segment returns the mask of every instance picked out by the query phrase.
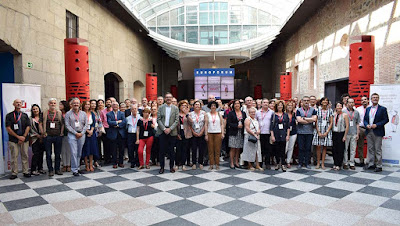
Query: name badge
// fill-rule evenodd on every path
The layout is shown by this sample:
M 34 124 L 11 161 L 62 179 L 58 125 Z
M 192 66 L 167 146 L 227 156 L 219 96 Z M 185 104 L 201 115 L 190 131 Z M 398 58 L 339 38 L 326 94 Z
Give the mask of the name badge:
M 18 124 L 14 124 L 14 130 L 18 130 L 19 128 Z
M 180 128 L 182 129 L 180 130 L 184 130 L 184 125 L 182 123 Z
M 130 133 L 135 133 L 134 128 L 135 127 L 130 127 L 129 132 Z
M 292 131 L 292 126 L 290 126 L 290 131 Z
M 53 129 L 55 129 L 55 123 L 53 122 L 50 123 L 50 128 Z
M 144 131 L 143 136 L 147 137 L 148 135 L 148 131 Z
M 264 126 L 264 122 L 262 120 L 260 123 L 260 127 L 263 127 Z
M 195 124 L 195 129 L 200 129 L 200 128 L 199 124 Z
M 280 130 L 284 128 L 283 124 L 278 124 L 278 127 Z
M 322 126 L 325 127 L 327 125 L 327 121 L 323 120 L 322 122 Z
M 238 124 L 240 127 L 242 125 L 242 121 L 239 121 Z
M 75 122 L 75 127 L 80 127 L 80 122 L 78 121 Z
M 351 128 L 352 127 L 354 126 L 354 122 L 352 121 L 349 122 Z

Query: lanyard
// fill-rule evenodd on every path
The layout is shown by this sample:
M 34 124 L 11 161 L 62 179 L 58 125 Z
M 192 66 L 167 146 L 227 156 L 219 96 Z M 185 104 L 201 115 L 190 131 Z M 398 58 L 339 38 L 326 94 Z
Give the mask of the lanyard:
M 263 121 L 265 117 L 268 113 L 269 111 L 269 109 L 267 109 L 267 110 L 264 115 L 264 112 L 265 111 L 261 110 L 261 116 Z
M 277 115 L 280 123 L 284 122 L 283 121 L 283 112 L 281 116 Z
M 213 126 L 215 124 L 216 118 L 216 113 L 213 118 L 213 115 L 210 113 L 212 120 Z M 217 114 L 218 114 L 218 113 L 217 112 Z
M 184 124 L 184 116 L 180 116 L 180 120 L 182 125 Z
M 136 125 L 136 123 L 138 119 L 138 117 L 135 117 L 135 121 L 132 119 L 134 119 L 133 115 L 131 116 L 132 122 L 132 126 L 135 127 Z
M 35 119 L 37 118 L 32 118 L 34 122 L 38 123 L 39 125 L 39 120 Z
M 147 131 L 148 123 L 148 119 L 144 121 L 143 122 L 144 130 Z
M 54 122 L 56 116 L 56 112 L 54 112 L 54 115 L 52 119 L 51 118 L 51 122 Z M 48 111 L 48 118 L 50 118 L 50 111 Z
M 199 114 L 196 114 L 194 111 L 197 123 L 199 123 L 200 113 L 199 111 Z
M 335 119 L 335 127 L 337 127 L 338 121 L 341 115 L 342 114 L 336 114 Z
M 353 113 L 352 115 L 350 111 L 349 112 L 349 117 L 351 121 L 353 121 L 355 112 L 353 110 L 352 114 Z
M 16 117 L 15 112 L 14 110 L 14 115 L 15 123 L 19 123 L 17 122 L 21 119 L 22 113 L 19 113 L 18 120 Z
M 327 114 L 328 110 L 322 110 L 321 109 L 322 113 L 323 120 L 326 120 L 327 116 Z M 325 113 L 325 114 L 324 115 L 324 113 Z
M 372 106 L 370 111 L 372 116 L 374 118 L 376 113 L 378 109 L 378 105 L 375 109 L 375 110 L 372 114 L 372 110 L 374 109 Z
M 78 114 L 77 113 L 76 115 L 74 111 L 73 114 L 77 122 L 79 121 L 79 111 Z
M 308 115 L 308 111 L 309 113 L 310 108 L 308 108 L 307 113 L 304 108 L 302 108 L 305 114 L 304 118 L 305 117 L 309 116 Z

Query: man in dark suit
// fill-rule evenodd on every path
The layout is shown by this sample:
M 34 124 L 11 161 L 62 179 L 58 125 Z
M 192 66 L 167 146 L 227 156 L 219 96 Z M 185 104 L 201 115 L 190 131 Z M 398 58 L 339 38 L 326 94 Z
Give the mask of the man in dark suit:
M 366 110 L 364 118 L 364 124 L 366 128 L 368 152 L 366 166 L 365 164 L 364 169 L 375 169 L 375 172 L 382 172 L 382 139 L 385 134 L 385 129 L 384 127 L 389 121 L 388 115 L 386 107 L 384 107 L 378 104 L 379 100 L 379 95 L 375 92 L 371 97 L 372 106 L 368 107 Z
M 157 123 L 158 125 L 157 134 L 159 137 L 159 144 L 160 149 L 159 154 L 160 164 L 161 168 L 159 172 L 160 174 L 164 173 L 165 159 L 165 153 L 168 153 L 170 157 L 170 172 L 173 173 L 175 172 L 174 167 L 175 156 L 174 147 L 176 141 L 177 133 L 178 135 L 177 128 L 179 120 L 179 111 L 177 107 L 171 103 L 173 97 L 171 93 L 167 93 L 165 96 L 165 101 L 166 103 L 159 107 L 157 115 Z
M 126 133 L 125 129 L 126 123 L 125 116 L 123 112 L 119 111 L 119 106 L 118 102 L 113 102 L 112 105 L 113 111 L 107 113 L 107 122 L 109 125 L 109 130 L 106 134 L 108 139 L 110 139 L 110 143 L 112 154 L 112 158 L 113 168 L 117 168 L 117 165 L 122 168 L 124 167 L 123 161 L 124 149 L 124 139 L 126 139 Z M 117 147 L 118 149 L 118 160 L 117 157 Z

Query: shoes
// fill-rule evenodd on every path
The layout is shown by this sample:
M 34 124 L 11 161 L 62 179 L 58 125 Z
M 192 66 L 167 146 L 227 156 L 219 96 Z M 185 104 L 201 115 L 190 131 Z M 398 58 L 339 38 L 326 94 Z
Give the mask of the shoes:
M 311 169 L 311 166 L 310 165 L 306 165 L 307 170 L 308 169 Z
M 94 170 L 93 166 L 90 166 L 89 168 L 90 172 L 94 172 Z
M 46 174 L 46 171 L 45 171 L 41 169 L 42 170 L 39 170 L 37 171 L 41 174 Z
M 324 165 L 322 165 L 321 168 L 323 170 L 325 170 L 326 169 Z
M 77 172 L 73 172 L 73 176 L 79 176 L 79 173 Z
M 257 165 L 256 170 L 263 171 L 265 170 L 261 167 L 259 166 L 258 166 Z
M 230 169 L 235 169 L 235 166 L 230 166 Z
M 23 176 L 27 178 L 30 178 L 31 176 L 31 174 L 29 173 L 24 173 Z
M 173 168 L 171 168 L 170 171 L 171 173 L 175 173 L 175 169 Z
M 144 166 L 142 165 L 137 168 L 139 169 L 144 169 Z
M 235 163 L 235 167 L 240 169 L 242 167 L 240 165 L 236 165 Z
M 67 172 L 71 172 L 71 166 L 67 166 Z
M 203 165 L 201 164 L 199 164 L 199 169 L 202 170 L 203 170 Z
M 348 165 L 344 165 L 343 168 L 344 170 L 348 170 L 349 169 Z
M 216 165 L 216 170 L 219 170 L 220 169 L 219 165 Z
M 66 172 L 67 171 L 67 167 L 65 165 L 62 169 L 63 172 Z
M 318 163 L 315 168 L 316 169 L 320 169 L 320 165 Z
M 182 169 L 182 171 L 186 171 L 187 170 L 185 166 L 183 164 Z
M 135 164 L 131 164 L 130 167 L 131 168 L 135 168 Z
M 296 167 L 299 169 L 303 168 L 302 167 L 302 165 L 300 164 Z
M 213 170 L 213 165 L 210 165 L 208 170 Z
M 291 168 L 291 164 L 287 164 L 287 168 L 290 169 Z
M 275 170 L 279 170 L 280 166 L 279 168 L 279 164 L 278 163 L 275 167 Z
M 162 168 L 159 170 L 159 174 L 163 174 L 164 172 L 164 168 Z
M 37 171 L 33 171 L 32 170 L 31 175 L 34 175 L 37 176 L 41 174 Z
M 113 165 L 113 168 L 116 169 L 117 167 L 117 165 Z
M 12 175 L 8 178 L 11 180 L 13 180 L 17 178 L 17 175 Z
M 286 172 L 286 166 L 284 165 L 282 165 L 282 171 L 285 172 Z
M 118 167 L 123 168 L 124 168 L 124 164 L 118 164 Z
M 146 169 L 150 169 L 150 165 L 146 165 Z
M 355 163 L 355 166 L 362 167 L 364 167 L 365 164 L 362 162 L 360 163 Z
M 54 171 L 49 171 L 48 174 L 49 178 L 50 177 L 54 176 Z
M 58 170 L 54 173 L 58 175 L 63 175 L 63 173 L 59 170 Z
M 352 170 L 355 170 L 355 166 L 350 166 L 351 171 Z
M 193 164 L 192 169 L 195 170 L 196 168 L 196 164 Z
M 382 172 L 382 168 L 378 167 L 376 168 L 375 168 L 374 172 Z

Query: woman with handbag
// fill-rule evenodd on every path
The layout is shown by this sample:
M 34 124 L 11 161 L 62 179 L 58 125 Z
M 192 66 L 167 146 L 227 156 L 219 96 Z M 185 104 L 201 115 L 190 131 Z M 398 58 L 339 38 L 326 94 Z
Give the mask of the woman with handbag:
M 219 170 L 220 153 L 222 141 L 224 137 L 224 122 L 222 117 L 217 110 L 218 105 L 216 101 L 212 101 L 208 103 L 208 107 L 212 110 L 206 114 L 205 123 L 205 139 L 208 144 L 208 151 L 210 163 L 209 171 L 213 169 L 213 165 L 215 165 L 216 170 Z
M 275 170 L 279 170 L 280 167 L 282 167 L 282 171 L 286 173 L 285 156 L 286 142 L 289 141 L 290 137 L 289 116 L 285 113 L 284 114 L 285 109 L 285 105 L 283 101 L 277 101 L 275 108 L 275 113 L 272 120 L 271 125 L 271 140 L 274 144 L 276 161 L 277 163 Z
M 252 171 L 256 170 L 264 170 L 261 168 L 259 163 L 262 162 L 261 150 L 260 135 L 260 129 L 259 124 L 256 118 L 256 107 L 252 107 L 248 109 L 249 117 L 246 118 L 244 122 L 245 127 L 244 134 L 244 141 L 242 157 L 244 161 L 248 162 L 248 169 Z M 255 169 L 252 164 L 254 161 L 256 165 Z

